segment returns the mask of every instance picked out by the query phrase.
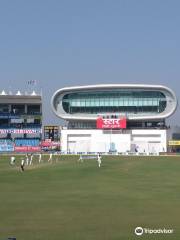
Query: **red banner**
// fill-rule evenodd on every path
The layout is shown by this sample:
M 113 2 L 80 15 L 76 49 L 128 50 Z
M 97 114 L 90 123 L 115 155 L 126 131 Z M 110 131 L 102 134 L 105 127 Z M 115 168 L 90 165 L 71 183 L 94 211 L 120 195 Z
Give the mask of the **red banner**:
M 108 119 L 98 118 L 96 123 L 97 129 L 126 129 L 126 118 L 116 119 Z
M 50 147 L 52 145 L 51 142 L 52 141 L 42 141 L 41 143 L 41 147 Z
M 42 149 L 38 146 L 15 146 L 15 151 L 18 152 L 40 152 L 41 150 Z
M 52 141 L 42 141 L 41 144 L 42 147 L 49 147 L 56 146 L 60 146 L 60 142 Z

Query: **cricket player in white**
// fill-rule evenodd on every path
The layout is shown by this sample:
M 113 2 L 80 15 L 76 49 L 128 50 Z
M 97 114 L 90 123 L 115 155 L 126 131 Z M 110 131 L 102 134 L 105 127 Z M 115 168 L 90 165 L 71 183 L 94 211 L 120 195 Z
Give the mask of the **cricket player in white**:
M 10 163 L 12 165 L 16 164 L 15 163 L 15 157 L 13 156 L 11 156 Z
M 22 158 L 21 163 L 21 170 L 24 171 L 25 160 Z
M 40 152 L 39 157 L 39 164 L 41 162 L 42 158 L 42 154 Z
M 31 154 L 30 161 L 30 165 L 32 165 L 33 159 L 33 154 Z
M 97 158 L 98 166 L 101 167 L 101 157 L 99 153 Z
M 78 160 L 78 162 L 82 162 L 81 163 L 83 162 L 83 158 L 81 154 Z
M 51 153 L 50 153 L 48 161 L 49 163 L 51 161 L 52 163 L 52 158 L 53 154 Z
M 26 156 L 26 165 L 29 165 L 29 157 L 27 153 Z

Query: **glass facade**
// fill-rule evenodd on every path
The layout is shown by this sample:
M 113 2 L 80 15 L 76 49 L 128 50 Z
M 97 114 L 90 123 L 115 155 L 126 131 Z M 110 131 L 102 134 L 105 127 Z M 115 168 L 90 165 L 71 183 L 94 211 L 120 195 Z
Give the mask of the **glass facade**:
M 121 114 L 123 113 L 127 115 L 130 114 L 145 114 L 160 113 L 164 111 L 166 107 L 166 98 L 164 94 L 158 91 L 149 91 L 130 89 L 126 90 L 122 89 L 121 90 L 91 91 L 78 93 L 78 92 L 74 93 L 70 93 L 65 95 L 62 100 L 62 105 L 65 112 L 71 114 L 84 114 L 82 113 L 91 114 L 103 114 L 110 113 Z

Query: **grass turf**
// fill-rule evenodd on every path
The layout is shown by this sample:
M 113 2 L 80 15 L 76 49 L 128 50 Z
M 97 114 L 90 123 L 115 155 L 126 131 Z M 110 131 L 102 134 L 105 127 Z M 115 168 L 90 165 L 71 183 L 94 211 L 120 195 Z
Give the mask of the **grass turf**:
M 110 156 L 102 157 L 102 167 L 98 169 L 96 159 L 87 160 L 83 163 L 77 163 L 78 156 L 64 156 L 56 163 L 47 163 L 47 157 L 43 156 L 44 162 L 38 165 L 36 158 L 33 165 L 25 168 L 25 172 L 21 172 L 19 166 L 20 160 L 17 156 L 16 166 L 9 166 L 9 156 L 0 156 L 0 240 L 5 240 L 9 237 L 13 236 L 20 240 L 99 240 L 116 240 L 147 239 L 180 239 L 180 157 L 126 157 Z M 155 229 L 160 228 L 174 229 L 174 233 L 169 235 L 159 234 L 153 235 L 145 234 L 139 237 L 134 234 L 134 229 L 138 226 Z

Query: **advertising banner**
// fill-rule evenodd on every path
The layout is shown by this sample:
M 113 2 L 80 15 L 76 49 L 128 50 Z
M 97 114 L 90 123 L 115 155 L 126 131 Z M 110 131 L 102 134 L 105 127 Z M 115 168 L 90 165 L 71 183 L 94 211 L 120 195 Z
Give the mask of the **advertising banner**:
M 16 134 L 37 134 L 42 133 L 42 129 L 38 128 L 40 129 L 0 129 L 0 134 L 9 134 L 7 133 Z
M 97 129 L 126 129 L 126 118 L 112 119 L 108 119 L 98 118 L 96 123 Z
M 51 141 L 42 141 L 41 144 L 42 147 L 50 147 L 51 145 Z
M 177 140 L 170 140 L 168 143 L 169 146 L 180 146 L 180 139 L 179 141 Z
M 10 144 L 0 144 L 0 152 L 10 152 L 14 151 L 14 146 Z
M 60 142 L 53 141 L 49 141 L 45 140 L 47 141 L 42 141 L 41 144 L 42 147 L 49 147 L 56 146 L 60 146 Z
M 37 152 L 41 151 L 41 147 L 37 146 L 15 146 L 15 152 Z

